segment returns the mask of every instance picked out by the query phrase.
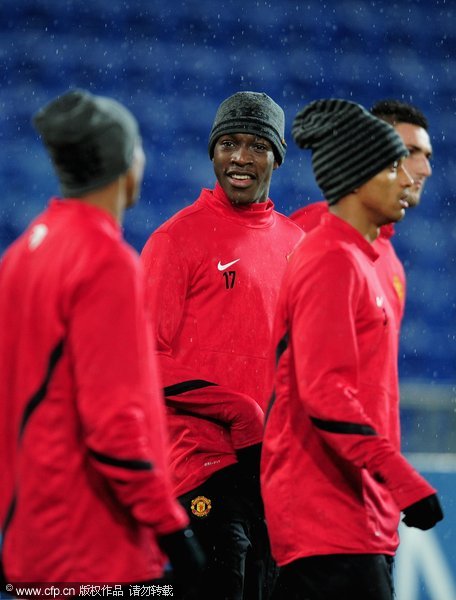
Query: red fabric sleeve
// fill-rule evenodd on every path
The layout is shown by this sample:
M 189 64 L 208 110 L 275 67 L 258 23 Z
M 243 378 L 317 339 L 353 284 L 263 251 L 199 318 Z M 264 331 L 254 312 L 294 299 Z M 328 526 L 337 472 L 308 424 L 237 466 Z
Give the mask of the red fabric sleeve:
M 71 294 L 71 321 L 69 327 L 69 347 L 75 367 L 75 373 L 78 389 L 77 399 L 82 428 L 92 465 L 107 478 L 119 501 L 129 508 L 138 521 L 153 526 L 156 534 L 165 534 L 179 529 L 187 523 L 187 518 L 172 494 L 167 465 L 163 399 L 157 378 L 151 333 L 145 316 L 143 279 L 138 260 L 121 247 L 115 248 L 103 259 L 95 258 L 96 265 Z
M 164 232 L 157 232 L 150 237 L 141 254 L 145 275 L 145 290 L 147 311 L 151 316 L 155 331 L 156 348 L 158 353 L 162 378 L 165 386 L 171 385 L 177 382 L 190 379 L 201 379 L 198 374 L 179 364 L 172 354 L 172 344 L 181 322 L 190 281 L 189 267 L 181 250 L 169 235 Z
M 166 393 L 166 401 L 169 406 L 185 411 L 201 415 L 217 422 L 222 426 L 229 427 L 231 440 L 235 451 L 261 442 L 263 437 L 264 421 L 264 414 L 257 402 L 247 395 L 238 393 L 221 386 L 209 386 L 177 395 Z
M 329 207 L 327 201 L 319 201 L 302 207 L 290 215 L 289 218 L 302 228 L 304 232 L 309 232 L 317 227 L 320 223 L 323 215 L 327 214 L 329 211 Z
M 355 327 L 356 314 L 365 283 L 352 262 L 343 251 L 333 251 L 301 273 L 295 270 L 291 286 L 292 307 L 290 305 L 292 346 L 295 359 L 296 378 L 300 397 L 313 423 L 324 440 L 336 453 L 359 468 L 365 468 L 379 481 L 387 486 L 399 508 L 403 508 L 435 491 L 412 467 L 387 439 L 378 434 L 363 408 L 363 399 L 358 396 L 357 388 L 359 379 L 359 352 Z M 356 425 L 352 430 L 347 424 Z

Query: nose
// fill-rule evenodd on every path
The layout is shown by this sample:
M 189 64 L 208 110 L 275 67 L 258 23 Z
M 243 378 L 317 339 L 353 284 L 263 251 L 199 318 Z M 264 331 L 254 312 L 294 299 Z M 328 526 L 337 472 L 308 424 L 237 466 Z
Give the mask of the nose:
M 252 162 L 252 157 L 249 149 L 247 145 L 241 143 L 236 146 L 231 155 L 231 162 L 239 164 L 244 164 Z
M 432 168 L 429 160 L 427 156 L 424 155 L 422 158 L 421 165 L 422 169 L 422 173 L 425 177 L 429 177 L 432 173 Z
M 401 173 L 400 183 L 403 187 L 407 187 L 413 185 L 414 181 L 410 174 L 405 167 L 403 163 L 400 167 L 400 175 Z

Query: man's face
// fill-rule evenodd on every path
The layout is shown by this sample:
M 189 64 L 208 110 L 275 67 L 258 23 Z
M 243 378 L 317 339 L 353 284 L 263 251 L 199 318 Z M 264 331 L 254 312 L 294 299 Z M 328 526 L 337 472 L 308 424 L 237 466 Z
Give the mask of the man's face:
M 419 203 L 426 179 L 432 174 L 430 160 L 432 153 L 432 148 L 428 132 L 423 128 L 417 125 L 408 123 L 400 123 L 395 125 L 395 129 L 402 139 L 410 154 L 405 159 L 405 167 L 414 181 L 413 185 L 410 188 L 407 200 L 410 207 L 416 207 Z
M 404 216 L 407 206 L 409 190 L 412 183 L 412 179 L 405 167 L 405 159 L 400 159 L 379 173 L 359 188 L 357 192 L 364 213 L 369 223 L 372 223 L 379 227 L 388 223 L 400 221 Z
M 251 134 L 241 133 L 234 133 L 221 136 L 217 141 L 214 148 L 213 164 L 215 174 L 219 183 L 232 203 L 242 205 L 264 202 L 268 199 L 270 183 L 273 170 L 279 166 L 275 159 L 271 143 L 265 139 Z

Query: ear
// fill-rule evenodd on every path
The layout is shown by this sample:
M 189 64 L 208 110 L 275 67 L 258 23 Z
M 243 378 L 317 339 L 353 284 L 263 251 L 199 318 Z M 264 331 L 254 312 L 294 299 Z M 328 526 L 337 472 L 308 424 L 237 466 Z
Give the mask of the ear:
M 136 202 L 139 196 L 144 173 L 145 162 L 146 160 L 142 145 L 137 144 L 134 150 L 133 159 L 131 166 L 125 174 L 125 187 L 127 207 L 133 206 Z
M 280 166 L 277 161 L 274 161 L 273 168 L 273 170 L 275 170 Z
M 134 170 L 133 167 L 130 167 L 123 177 L 124 178 L 126 195 L 126 206 L 129 207 L 133 205 L 135 201 L 135 190 L 136 186 Z

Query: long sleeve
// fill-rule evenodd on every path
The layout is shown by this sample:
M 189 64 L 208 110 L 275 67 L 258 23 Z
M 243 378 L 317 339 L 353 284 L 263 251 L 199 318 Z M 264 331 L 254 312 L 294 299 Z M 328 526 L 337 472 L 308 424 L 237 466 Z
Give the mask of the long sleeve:
M 97 260 L 97 266 L 78 284 L 69 297 L 71 320 L 69 331 L 69 350 L 74 361 L 78 395 L 78 409 L 82 423 L 82 431 L 92 465 L 105 476 L 120 502 L 129 508 L 138 521 L 153 526 L 156 533 L 162 534 L 177 530 L 186 524 L 186 518 L 177 502 L 173 499 L 167 464 L 163 401 L 152 346 L 152 337 L 145 314 L 142 272 L 136 259 L 124 252 L 113 253 L 102 261 Z
M 171 385 L 184 380 L 202 378 L 182 365 L 173 355 L 172 347 L 174 339 L 182 322 L 186 298 L 189 290 L 190 278 L 189 266 L 182 251 L 167 232 L 156 232 L 150 237 L 141 254 L 145 272 L 145 290 L 147 311 L 152 318 L 154 325 L 154 330 L 162 377 L 165 386 Z
M 263 435 L 263 412 L 257 403 L 249 396 L 218 385 L 209 385 L 205 382 L 192 381 L 165 388 L 166 405 L 185 415 L 191 416 L 201 415 L 208 421 L 229 430 L 232 445 L 235 451 L 261 442 Z

